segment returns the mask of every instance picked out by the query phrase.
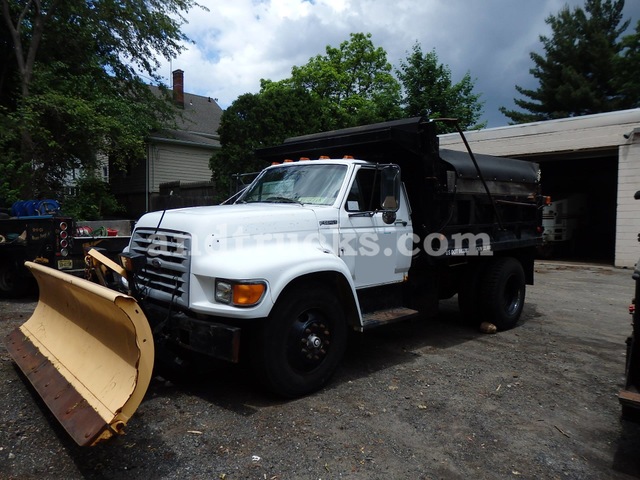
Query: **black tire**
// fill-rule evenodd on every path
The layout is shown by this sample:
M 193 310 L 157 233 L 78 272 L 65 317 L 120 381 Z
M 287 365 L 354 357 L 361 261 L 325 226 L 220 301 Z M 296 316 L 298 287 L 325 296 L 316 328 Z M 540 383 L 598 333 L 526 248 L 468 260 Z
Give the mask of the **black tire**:
M 640 407 L 633 407 L 626 405 L 622 405 L 621 410 L 621 417 L 623 420 L 630 421 L 636 423 L 640 423 Z
M 254 351 L 253 362 L 254 368 L 261 382 L 271 391 L 278 395 L 291 398 L 301 396 L 317 390 L 326 384 L 337 368 L 346 349 L 347 327 L 344 311 L 339 303 L 336 295 L 318 285 L 307 285 L 285 293 L 278 301 L 270 316 L 266 321 L 257 338 L 258 346 Z
M 3 264 L 0 267 L 0 296 L 4 296 L 6 298 L 16 298 L 24 296 L 29 291 L 29 283 L 28 279 L 20 275 L 20 273 L 15 265 Z
M 525 296 L 525 275 L 521 263 L 515 259 L 510 257 L 496 259 L 488 265 L 482 277 L 482 283 L 480 288 L 483 319 L 496 325 L 498 330 L 506 330 L 512 328 L 517 324 L 523 309 Z
M 627 338 L 625 344 L 626 342 L 626 346 L 625 369 L 625 377 L 628 378 L 631 364 L 631 360 L 633 348 L 632 346 L 634 342 L 634 336 L 632 332 L 632 335 Z

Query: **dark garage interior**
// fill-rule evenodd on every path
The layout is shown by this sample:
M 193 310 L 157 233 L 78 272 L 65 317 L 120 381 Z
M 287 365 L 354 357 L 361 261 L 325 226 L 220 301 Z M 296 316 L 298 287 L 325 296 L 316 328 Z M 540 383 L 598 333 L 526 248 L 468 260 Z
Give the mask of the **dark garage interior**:
M 540 251 L 541 257 L 577 261 L 589 261 L 613 264 L 615 251 L 616 217 L 618 173 L 617 152 L 604 156 L 595 156 L 587 158 L 564 158 L 536 159 L 541 165 L 541 174 L 542 194 L 551 196 L 552 204 L 546 220 L 551 221 L 551 213 L 560 227 L 557 238 Z

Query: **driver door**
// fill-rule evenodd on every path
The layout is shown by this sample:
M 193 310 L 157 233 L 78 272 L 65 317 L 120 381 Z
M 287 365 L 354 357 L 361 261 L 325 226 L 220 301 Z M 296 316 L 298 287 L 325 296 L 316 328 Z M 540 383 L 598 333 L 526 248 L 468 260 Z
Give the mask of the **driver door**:
M 376 166 L 362 165 L 355 173 L 349 193 L 340 213 L 340 246 L 339 253 L 349 268 L 356 288 L 374 286 L 403 281 L 411 262 L 411 236 L 412 230 L 409 207 L 400 184 L 399 169 L 394 166 Z M 392 180 L 383 168 L 392 168 L 396 175 Z M 388 188 L 389 181 L 397 182 L 397 187 Z

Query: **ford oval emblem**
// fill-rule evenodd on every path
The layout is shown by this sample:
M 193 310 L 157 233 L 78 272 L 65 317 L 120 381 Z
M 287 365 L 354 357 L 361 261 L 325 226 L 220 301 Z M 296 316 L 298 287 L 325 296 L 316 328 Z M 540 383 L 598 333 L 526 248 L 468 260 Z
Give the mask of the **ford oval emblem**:
M 162 264 L 161 260 L 157 258 L 153 258 L 151 262 L 152 266 L 156 268 L 160 268 Z

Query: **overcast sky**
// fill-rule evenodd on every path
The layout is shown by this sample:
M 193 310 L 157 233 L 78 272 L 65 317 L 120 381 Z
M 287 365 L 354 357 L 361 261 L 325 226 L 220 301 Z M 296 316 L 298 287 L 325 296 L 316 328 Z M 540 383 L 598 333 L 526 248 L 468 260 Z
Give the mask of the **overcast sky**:
M 498 111 L 500 106 L 514 109 L 515 85 L 536 89 L 537 84 L 528 71 L 533 65 L 529 56 L 530 51 L 543 52 L 538 35 L 550 33 L 544 19 L 551 14 L 557 14 L 564 5 L 583 6 L 585 0 L 199 0 L 209 11 L 196 8 L 189 12 L 183 30 L 195 43 L 170 64 L 166 64 L 161 72 L 169 86 L 171 69 L 184 69 L 185 92 L 216 98 L 224 110 L 241 94 L 258 92 L 260 79 L 278 80 L 289 77 L 292 65 L 305 65 L 312 56 L 325 54 L 326 45 L 337 47 L 354 32 L 371 33 L 374 46 L 383 48 L 394 69 L 405 59 L 415 43 L 419 43 L 424 54 L 435 49 L 440 62 L 450 67 L 453 81 L 458 82 L 467 71 L 476 79 L 475 90 L 485 102 L 483 119 L 492 127 L 507 125 L 509 120 Z M 640 17 L 640 0 L 626 0 L 625 19 L 631 19 L 630 34 Z

